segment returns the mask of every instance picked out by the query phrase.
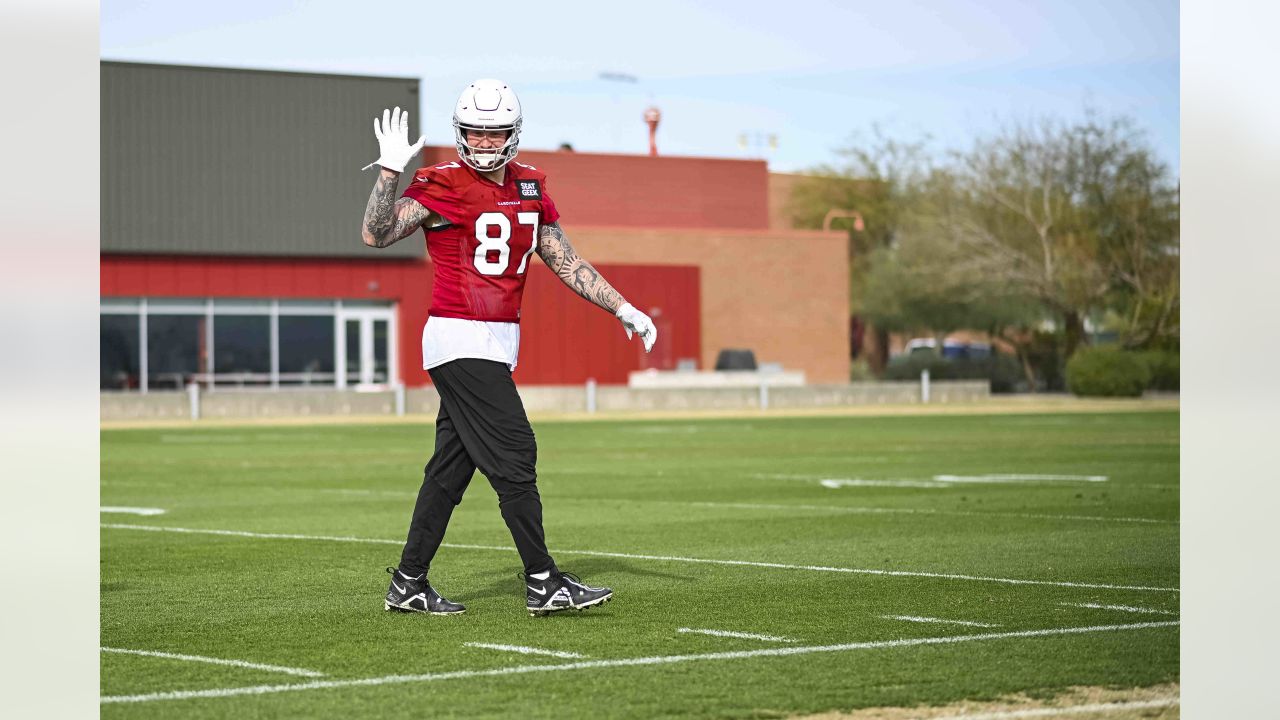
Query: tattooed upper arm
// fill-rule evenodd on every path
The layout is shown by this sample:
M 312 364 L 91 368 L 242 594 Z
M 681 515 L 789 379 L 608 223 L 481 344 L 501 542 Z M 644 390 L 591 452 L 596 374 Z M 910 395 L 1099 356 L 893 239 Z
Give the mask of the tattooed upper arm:
M 370 195 L 362 222 L 361 233 L 363 242 L 367 245 L 380 248 L 386 247 L 411 234 L 419 227 L 429 222 L 434 213 L 412 198 L 403 197 L 396 199 L 399 174 L 384 172 L 378 179 Z

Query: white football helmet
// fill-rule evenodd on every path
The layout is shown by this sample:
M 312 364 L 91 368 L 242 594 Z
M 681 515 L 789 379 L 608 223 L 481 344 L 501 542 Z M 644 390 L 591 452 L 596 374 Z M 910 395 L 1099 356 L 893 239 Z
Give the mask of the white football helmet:
M 453 117 L 457 150 L 461 160 L 474 169 L 487 172 L 497 170 L 516 157 L 522 120 L 521 105 L 514 91 L 501 81 L 493 79 L 478 79 L 468 85 L 458 99 Z M 508 135 L 504 144 L 499 148 L 473 148 L 467 143 L 466 134 L 467 129 L 490 130 L 508 130 Z

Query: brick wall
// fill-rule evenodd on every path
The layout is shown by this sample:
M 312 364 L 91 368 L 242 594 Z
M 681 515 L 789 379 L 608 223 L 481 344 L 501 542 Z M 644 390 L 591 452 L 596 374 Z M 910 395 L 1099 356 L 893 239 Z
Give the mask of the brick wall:
M 701 301 L 701 368 L 713 368 L 718 351 L 729 347 L 754 349 L 758 362 L 781 362 L 786 369 L 805 371 L 807 383 L 843 383 L 849 380 L 849 330 L 847 235 L 842 232 L 764 230 L 748 231 L 684 229 L 656 229 L 648 230 L 584 226 L 565 220 L 564 229 L 582 256 L 595 263 L 622 265 L 634 263 L 692 265 L 700 267 Z M 643 311 L 651 309 L 643 296 L 627 298 Z

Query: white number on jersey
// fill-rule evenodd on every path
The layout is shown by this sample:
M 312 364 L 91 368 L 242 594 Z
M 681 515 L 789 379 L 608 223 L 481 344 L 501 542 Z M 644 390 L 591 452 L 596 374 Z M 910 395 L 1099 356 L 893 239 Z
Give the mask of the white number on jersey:
M 510 258 L 510 241 L 512 227 L 509 219 L 505 214 L 497 212 L 485 212 L 478 217 L 475 224 L 475 235 L 479 243 L 474 254 L 474 264 L 478 272 L 485 275 L 496 276 L 503 275 L 509 266 Z M 529 249 L 523 256 L 515 274 L 522 274 L 526 271 L 528 259 L 538 245 L 538 212 L 518 212 L 517 217 L 518 223 L 531 226 L 532 230 L 532 241 Z M 496 260 L 490 261 L 487 256 L 492 251 L 499 253 Z M 491 234 L 491 228 L 497 228 L 497 236 Z

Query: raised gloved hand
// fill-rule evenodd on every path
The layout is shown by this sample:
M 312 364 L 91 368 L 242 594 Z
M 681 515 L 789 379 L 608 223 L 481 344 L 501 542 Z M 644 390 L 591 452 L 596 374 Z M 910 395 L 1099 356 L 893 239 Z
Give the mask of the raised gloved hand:
M 402 172 L 406 164 L 418 153 L 425 143 L 425 135 L 420 137 L 415 144 L 410 145 L 408 139 L 409 113 L 397 107 L 392 111 L 385 109 L 381 119 L 374 117 L 374 132 L 379 144 L 381 154 L 378 160 L 361 169 L 366 170 L 374 165 L 378 165 L 385 169 Z
M 633 307 L 630 303 L 624 303 L 615 313 L 625 328 L 628 339 L 632 338 L 633 332 L 638 333 L 643 341 L 646 353 L 651 350 L 656 340 L 657 333 L 656 328 L 649 316 Z

